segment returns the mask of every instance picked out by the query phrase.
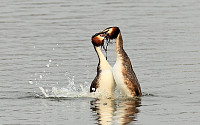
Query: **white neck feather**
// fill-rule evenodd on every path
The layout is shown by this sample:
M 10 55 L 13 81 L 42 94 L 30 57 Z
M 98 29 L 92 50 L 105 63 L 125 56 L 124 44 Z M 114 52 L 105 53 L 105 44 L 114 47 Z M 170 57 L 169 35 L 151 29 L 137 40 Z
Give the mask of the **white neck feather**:
M 110 66 L 105 57 L 100 48 L 101 47 L 96 47 L 95 45 L 95 49 L 97 53 L 100 63 L 101 70 L 105 69 L 109 69 L 110 67 Z

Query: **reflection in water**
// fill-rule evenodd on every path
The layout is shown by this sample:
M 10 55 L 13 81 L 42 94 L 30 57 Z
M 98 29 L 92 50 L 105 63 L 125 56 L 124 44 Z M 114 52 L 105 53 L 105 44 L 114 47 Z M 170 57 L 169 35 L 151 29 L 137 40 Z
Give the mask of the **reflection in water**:
M 136 108 L 140 106 L 140 101 L 139 99 L 135 99 L 133 100 L 124 100 L 120 101 L 118 105 L 119 107 L 117 109 L 117 115 L 118 123 L 122 124 L 126 124 L 130 123 L 130 122 L 135 120 L 136 113 L 137 113 L 140 111 Z
M 92 111 L 94 111 L 97 116 L 98 125 L 99 124 L 103 125 L 105 124 L 109 124 L 107 125 L 111 124 L 112 120 L 113 121 L 114 112 L 116 111 L 116 105 L 114 101 L 115 100 L 107 99 L 97 99 L 92 101 L 91 102 L 91 107 Z
M 91 107 L 92 111 L 96 114 L 94 115 L 97 116 L 97 120 L 98 124 L 103 125 L 109 125 L 117 122 L 119 124 L 123 124 L 121 125 L 127 124 L 135 120 L 136 113 L 140 112 L 139 111 L 137 107 L 141 106 L 140 105 L 140 99 L 136 99 L 132 100 L 128 99 L 121 100 L 103 99 L 96 99 L 92 101 L 91 102 Z

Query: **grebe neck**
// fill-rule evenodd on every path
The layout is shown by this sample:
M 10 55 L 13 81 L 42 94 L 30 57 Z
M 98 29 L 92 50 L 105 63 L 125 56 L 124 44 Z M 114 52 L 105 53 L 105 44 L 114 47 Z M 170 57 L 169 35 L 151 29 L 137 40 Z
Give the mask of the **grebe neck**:
M 123 56 L 125 52 L 123 48 L 123 41 L 122 36 L 120 31 L 116 39 L 116 46 L 117 58 L 121 59 Z
M 94 47 L 99 59 L 99 64 L 97 65 L 99 65 L 101 69 L 105 69 L 110 68 L 110 66 L 105 57 L 100 48 L 101 47 L 94 46 Z
M 123 41 L 122 36 L 120 31 L 116 39 L 116 49 L 119 53 L 122 49 L 123 51 Z

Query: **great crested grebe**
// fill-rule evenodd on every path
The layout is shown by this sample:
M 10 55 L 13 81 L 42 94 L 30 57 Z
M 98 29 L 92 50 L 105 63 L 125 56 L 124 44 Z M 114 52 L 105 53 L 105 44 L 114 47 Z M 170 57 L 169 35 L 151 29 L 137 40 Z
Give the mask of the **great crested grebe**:
M 99 62 L 97 68 L 97 74 L 93 81 L 92 82 L 90 88 L 90 92 L 92 93 L 94 92 L 97 97 L 103 97 L 108 98 L 113 97 L 114 92 L 116 84 L 114 80 L 113 74 L 112 72 L 112 68 L 107 61 L 102 52 L 100 46 L 101 48 L 104 44 L 105 34 L 103 33 L 98 33 L 93 36 L 92 37 L 92 43 L 97 54 L 99 59 Z
M 116 49 L 117 57 L 115 65 L 114 63 L 113 71 L 113 75 L 116 83 L 121 92 L 125 94 L 126 96 L 130 97 L 141 96 L 142 94 L 141 90 L 140 85 L 137 78 L 135 73 L 134 72 L 132 67 L 131 62 L 126 52 L 124 51 L 123 46 L 123 41 L 121 33 L 119 28 L 117 27 L 109 27 L 103 31 L 106 36 L 105 36 L 107 40 L 117 39 L 116 40 Z

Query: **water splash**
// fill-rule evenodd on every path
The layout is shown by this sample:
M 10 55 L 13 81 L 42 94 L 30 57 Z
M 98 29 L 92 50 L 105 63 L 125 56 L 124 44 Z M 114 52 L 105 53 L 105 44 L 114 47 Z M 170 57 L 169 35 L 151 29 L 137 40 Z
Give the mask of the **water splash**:
M 39 92 L 35 92 L 36 97 L 47 98 L 51 97 L 55 98 L 76 97 L 91 97 L 91 95 L 89 91 L 89 86 L 91 85 L 87 82 L 86 81 L 80 84 L 81 83 L 76 84 L 75 81 L 75 77 L 72 73 L 65 70 L 61 63 L 56 62 L 56 60 L 52 59 L 48 59 L 46 63 L 42 68 L 42 71 L 37 72 L 32 75 L 32 79 L 27 82 L 31 85 L 34 85 L 39 88 Z
M 30 85 L 34 85 L 38 87 L 40 91 L 39 93 L 37 92 L 35 92 L 36 97 L 43 98 L 75 98 L 79 97 L 96 98 L 104 98 L 119 99 L 123 99 L 128 97 L 124 97 L 122 93 L 116 87 L 116 90 L 114 94 L 114 97 L 106 96 L 105 93 L 100 92 L 96 91 L 95 93 L 90 93 L 89 91 L 90 83 L 89 83 L 86 81 L 80 84 L 81 83 L 75 83 L 75 76 L 71 74 L 73 74 L 74 73 L 66 72 L 60 63 L 60 66 L 55 60 L 51 59 L 49 59 L 47 63 L 44 67 L 44 70 L 40 72 L 36 73 L 34 73 L 33 78 L 34 76 L 33 80 L 29 80 L 28 82 Z M 89 71 L 88 74 L 90 73 Z
M 76 85 L 74 82 L 74 77 L 70 78 L 68 76 L 68 80 L 69 84 L 65 87 L 60 88 L 58 87 L 53 87 L 50 89 L 43 87 L 40 86 L 39 88 L 44 96 L 47 98 L 52 97 L 62 98 L 65 97 L 91 97 L 91 95 L 88 90 L 89 90 L 89 86 L 86 85 L 89 83 L 85 82 L 84 84 Z
M 100 92 L 96 91 L 95 93 L 91 93 L 89 92 L 89 88 L 90 84 L 87 82 L 86 82 L 83 84 L 75 84 L 75 78 L 74 76 L 70 77 L 68 72 L 66 72 L 65 76 L 67 77 L 68 83 L 66 87 L 60 87 L 62 88 L 56 87 L 51 87 L 49 88 L 48 86 L 44 87 L 39 86 L 39 88 L 45 98 L 74 98 L 81 97 L 98 98 L 107 98 L 120 100 L 123 99 L 129 99 L 129 97 L 124 96 L 119 90 L 117 86 L 114 95 L 114 97 L 109 97 L 105 96 L 102 92 Z M 103 96 L 101 95 L 103 94 Z
M 68 83 L 66 87 L 58 88 L 60 87 L 50 87 L 52 88 L 46 87 L 47 88 L 39 86 L 40 91 L 41 91 L 45 98 L 74 98 L 81 97 L 98 98 L 106 98 L 108 97 L 106 95 L 102 96 L 102 93 L 94 92 L 96 93 L 91 93 L 89 92 L 89 88 L 90 84 L 87 82 L 86 82 L 83 84 L 75 84 L 74 76 L 70 77 L 68 75 L 67 80 L 68 78 Z M 116 88 L 114 95 L 114 97 L 109 97 L 107 98 L 113 99 L 124 99 L 128 97 L 124 97 L 122 93 Z

